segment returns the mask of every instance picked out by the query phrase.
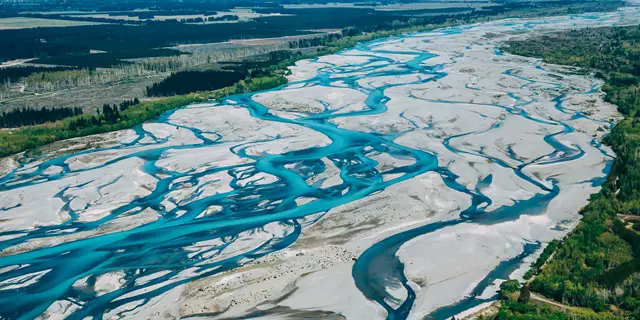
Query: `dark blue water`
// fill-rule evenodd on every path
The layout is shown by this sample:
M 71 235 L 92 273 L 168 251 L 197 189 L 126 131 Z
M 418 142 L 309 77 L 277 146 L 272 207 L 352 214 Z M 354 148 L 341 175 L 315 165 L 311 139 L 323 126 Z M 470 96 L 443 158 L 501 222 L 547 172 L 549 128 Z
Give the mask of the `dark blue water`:
M 422 33 L 357 44 L 355 50 L 368 61 L 349 65 L 328 65 L 320 69 L 317 76 L 290 85 L 337 87 L 337 81 L 367 95 L 364 109 L 345 112 L 340 109 L 331 109 L 324 101 L 325 111 L 292 118 L 281 117 L 252 99 L 254 93 L 231 96 L 228 100 L 246 109 L 257 120 L 303 127 L 321 133 L 331 140 L 331 144 L 276 154 L 254 155 L 246 150 L 257 141 L 236 142 L 229 150 L 236 155 L 253 162 L 223 166 L 212 165 L 200 170 L 173 171 L 156 164 L 170 152 L 212 152 L 212 147 L 231 143 L 221 134 L 172 120 L 173 111 L 162 115 L 157 122 L 190 131 L 198 142 L 170 146 L 171 136 L 160 138 L 140 126 L 135 128 L 136 138 L 130 142 L 103 149 L 92 149 L 44 160 L 44 156 L 27 158 L 15 170 L 0 178 L 0 191 L 4 197 L 17 194 L 22 188 L 69 180 L 87 172 L 105 170 L 110 165 L 133 158 L 143 161 L 140 171 L 158 180 L 150 193 L 111 210 L 105 217 L 89 222 L 78 219 L 91 205 L 79 210 L 72 209 L 69 191 L 85 188 L 91 181 L 66 185 L 54 195 L 64 204 L 59 211 L 71 217 L 63 223 L 22 230 L 0 230 L 0 249 L 7 249 L 28 241 L 54 239 L 68 234 L 100 230 L 116 219 L 152 210 L 159 214 L 159 219 L 129 230 L 116 231 L 48 247 L 0 257 L 0 319 L 31 319 L 40 315 L 56 301 L 71 301 L 80 306 L 69 315 L 68 319 L 101 318 L 105 313 L 133 302 L 141 305 L 177 286 L 233 269 L 294 244 L 304 227 L 318 220 L 329 210 L 379 192 L 392 185 L 428 172 L 438 173 L 448 187 L 468 195 L 473 201 L 452 220 L 431 223 L 393 235 L 365 250 L 354 265 L 352 272 L 355 284 L 365 297 L 377 303 L 387 311 L 389 319 L 406 319 L 416 297 L 404 274 L 404 266 L 395 253 L 410 239 L 462 223 L 488 225 L 544 213 L 547 206 L 561 191 L 554 179 L 542 181 L 525 173 L 526 166 L 574 161 L 585 154 L 579 147 L 564 145 L 558 138 L 575 130 L 567 123 L 532 115 L 523 109 L 537 97 L 521 97 L 515 92 L 507 93 L 516 102 L 512 105 L 481 105 L 501 109 L 514 116 L 557 128 L 543 138 L 555 151 L 530 161 L 523 161 L 509 148 L 510 163 L 488 155 L 481 150 L 458 149 L 450 142 L 501 127 L 501 121 L 479 131 L 445 137 L 442 144 L 451 152 L 482 157 L 514 172 L 519 178 L 538 188 L 539 192 L 529 199 L 488 211 L 492 201 L 482 191 L 493 183 L 493 175 L 483 176 L 472 190 L 460 184 L 456 175 L 438 161 L 436 152 L 408 147 L 394 142 L 395 138 L 410 131 L 433 129 L 432 122 L 422 127 L 402 113 L 398 115 L 413 127 L 406 131 L 389 133 L 352 131 L 337 126 L 329 120 L 384 114 L 390 99 L 384 92 L 392 87 L 431 82 L 446 77 L 445 65 L 425 66 L 424 62 L 437 56 L 428 52 L 379 49 L 388 41 L 425 37 Z M 471 296 L 451 306 L 445 306 L 431 315 L 435 320 L 448 317 L 485 301 L 477 298 L 495 279 L 504 279 L 521 264 L 522 259 L 539 248 L 540 244 L 532 243 L 523 248 L 522 254 L 500 264 L 474 289 Z M 224 256 L 225 249 L 241 238 L 262 232 L 269 223 L 278 223 L 283 232 L 271 235 L 259 247 Z M 102 163 L 72 170 L 67 161 L 79 156 L 97 154 L 106 151 L 120 151 L 122 155 Z M 199 179 L 221 172 L 231 177 L 230 190 L 207 196 L 201 196 L 206 186 Z M 99 296 L 93 288 L 100 274 L 122 271 L 124 284 L 118 289 Z M 420 75 L 422 80 L 369 88 L 360 85 L 359 80 L 371 77 Z M 342 183 L 327 187 L 308 180 L 327 171 L 323 159 L 329 159 L 339 170 Z M 409 164 L 381 170 L 373 157 L 384 153 L 396 159 L 412 160 Z M 170 209 L 164 206 L 174 191 L 197 186 L 193 193 Z M 400 302 L 387 292 L 388 287 L 405 288 L 408 297 Z M 472 27 L 440 29 L 433 33 L 445 36 L 468 32 Z M 564 94 L 554 100 L 559 111 L 578 117 L 587 117 L 563 108 Z M 503 74 L 523 80 L 525 86 L 539 82 L 526 78 L 511 69 Z M 218 243 L 194 253 L 191 248 L 194 244 L 214 240 Z M 384 54 L 405 54 L 413 57 L 404 63 L 388 58 Z M 455 107 L 456 102 L 414 97 L 418 103 L 447 103 Z M 545 22 L 505 25 L 514 29 L 534 27 Z M 195 105 L 187 108 L 201 108 L 213 113 L 228 106 L 206 107 Z M 98 192 L 118 182 L 121 176 L 96 187 Z M 259 183 L 258 175 L 276 176 L 273 182 Z M 598 186 L 608 167 L 589 182 Z M 560 83 L 541 83 L 554 90 L 564 89 Z M 213 206 L 221 209 L 213 215 L 201 215 Z M 295 199 L 312 198 L 311 202 L 299 205 Z M 0 210 L 9 213 L 22 204 Z M 72 285 L 81 279 L 85 284 L 82 288 Z M 59 168 L 59 173 L 47 174 L 50 168 Z M 504 54 L 497 46 L 494 53 L 499 57 Z M 139 280 L 152 275 L 156 277 L 145 282 Z M 9 283 L 22 286 L 16 289 L 8 288 Z M 593 145 L 606 153 L 595 139 Z M 287 90 L 285 85 L 272 91 Z

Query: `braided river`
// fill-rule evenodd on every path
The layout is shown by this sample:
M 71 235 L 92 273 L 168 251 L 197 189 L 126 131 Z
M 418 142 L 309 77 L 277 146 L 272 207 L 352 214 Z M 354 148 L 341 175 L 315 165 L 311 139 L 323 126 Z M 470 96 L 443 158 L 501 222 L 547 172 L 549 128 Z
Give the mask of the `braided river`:
M 525 20 L 511 19 L 419 32 L 362 43 L 336 54 L 302 61 L 290 68 L 289 84 L 270 90 L 227 97 L 224 101 L 187 105 L 131 130 L 102 135 L 92 144 L 77 138 L 49 153 L 37 155 L 22 154 L 2 160 L 0 183 L 0 319 L 118 319 L 123 318 L 164 319 L 186 318 L 239 319 L 442 319 L 463 315 L 494 301 L 501 280 L 520 279 L 548 242 L 566 235 L 580 220 L 579 211 L 607 176 L 615 154 L 600 142 L 619 117 L 615 107 L 602 101 L 601 80 L 574 70 L 504 53 L 500 46 L 510 38 L 522 39 L 539 32 L 639 23 L 640 11 L 632 7 L 616 11 Z

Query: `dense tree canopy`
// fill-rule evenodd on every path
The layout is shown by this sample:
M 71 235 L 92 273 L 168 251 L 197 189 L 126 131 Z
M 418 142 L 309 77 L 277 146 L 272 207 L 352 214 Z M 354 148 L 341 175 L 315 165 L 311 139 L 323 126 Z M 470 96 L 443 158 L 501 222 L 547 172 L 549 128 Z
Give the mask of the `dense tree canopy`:
M 66 107 L 52 108 L 46 108 L 44 107 L 40 109 L 31 109 L 25 108 L 12 110 L 8 112 L 2 112 L 0 115 L 0 127 L 5 128 L 12 128 L 30 125 L 34 125 L 49 122 L 54 122 L 69 117 L 78 116 L 82 114 L 82 109 L 77 107 L 73 108 Z

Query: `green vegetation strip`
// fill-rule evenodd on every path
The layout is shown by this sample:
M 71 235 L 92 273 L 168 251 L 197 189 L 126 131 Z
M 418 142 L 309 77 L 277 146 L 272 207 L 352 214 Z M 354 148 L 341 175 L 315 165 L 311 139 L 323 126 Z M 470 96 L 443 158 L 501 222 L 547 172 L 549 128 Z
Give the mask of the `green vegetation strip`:
M 549 63 L 577 66 L 593 71 L 606 82 L 602 89 L 606 94 L 606 100 L 617 105 L 619 110 L 626 118 L 617 124 L 604 141 L 618 154 L 611 173 L 599 193 L 592 195 L 589 203 L 581 212 L 583 217 L 579 226 L 558 245 L 550 262 L 537 264 L 529 276 L 538 275 L 529 283 L 530 289 L 558 302 L 572 307 L 561 314 L 544 306 L 551 314 L 545 314 L 539 305 L 528 302 L 510 300 L 503 304 L 497 319 L 613 319 L 617 317 L 628 319 L 640 319 L 640 236 L 633 225 L 619 220 L 618 215 L 634 216 L 640 214 L 640 27 L 625 27 L 590 28 L 510 42 L 504 50 L 515 54 L 542 58 Z M 590 314 L 576 314 L 576 310 L 584 310 L 576 307 L 588 308 L 594 312 Z M 552 254 L 545 249 L 544 257 Z
M 552 240 L 545 248 L 542 253 L 536 261 L 531 265 L 531 269 L 526 272 L 523 278 L 527 280 L 538 274 L 543 266 L 555 251 L 560 243 L 560 241 L 556 240 Z

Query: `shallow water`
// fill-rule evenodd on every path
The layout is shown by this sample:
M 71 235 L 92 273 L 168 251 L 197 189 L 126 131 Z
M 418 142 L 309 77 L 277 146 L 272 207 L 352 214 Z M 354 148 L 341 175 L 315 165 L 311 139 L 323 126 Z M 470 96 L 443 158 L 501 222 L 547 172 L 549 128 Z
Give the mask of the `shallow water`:
M 364 58 L 365 62 L 336 64 L 317 58 L 317 75 L 269 91 L 285 93 L 295 87 L 349 88 L 365 95 L 364 108 L 353 110 L 318 100 L 325 110 L 317 113 L 275 111 L 255 100 L 255 93 L 231 96 L 222 104 L 192 105 L 163 115 L 156 121 L 160 127 L 139 126 L 130 140 L 109 148 L 93 149 L 50 159 L 30 158 L 0 180 L 0 221 L 10 221 L 41 210 L 61 218 L 31 227 L 0 227 L 0 247 L 5 253 L 0 262 L 0 318 L 33 318 L 43 314 L 62 313 L 70 319 L 126 314 L 181 285 L 230 270 L 293 245 L 305 229 L 323 218 L 324 214 L 337 207 L 384 191 L 388 187 L 430 172 L 439 174 L 447 187 L 469 196 L 471 205 L 458 211 L 452 219 L 432 222 L 385 237 L 364 251 L 352 266 L 353 283 L 363 295 L 386 310 L 388 319 L 406 319 L 410 314 L 417 294 L 405 275 L 404 265 L 396 253 L 404 244 L 419 237 L 460 224 L 495 225 L 525 217 L 545 214 L 550 202 L 563 193 L 558 178 L 551 176 L 541 180 L 527 171 L 532 167 L 564 165 L 586 157 L 582 146 L 565 142 L 568 134 L 575 133 L 575 120 L 609 124 L 609 119 L 597 119 L 566 107 L 564 92 L 550 99 L 556 111 L 567 117 L 544 117 L 526 108 L 544 98 L 538 94 L 544 91 L 562 92 L 569 89 L 561 82 L 531 79 L 514 69 L 503 70 L 503 75 L 524 83 L 517 89 L 504 91 L 513 104 L 467 102 L 463 104 L 500 110 L 507 117 L 518 117 L 529 123 L 555 128 L 540 137 L 554 150 L 524 161 L 510 145 L 502 158 L 464 145 L 461 141 L 502 128 L 502 119 L 482 128 L 442 137 L 442 147 L 452 154 L 481 158 L 512 173 L 537 193 L 495 208 L 494 198 L 484 193 L 496 182 L 493 173 L 480 177 L 473 187 L 461 182 L 461 176 L 439 160 L 438 152 L 396 142 L 404 135 L 435 130 L 432 122 L 423 123 L 404 111 L 398 115 L 409 129 L 390 131 L 349 129 L 337 124 L 340 120 L 361 119 L 388 114 L 389 91 L 405 86 L 422 86 L 448 77 L 447 69 L 466 53 L 453 51 L 451 61 L 432 65 L 428 61 L 439 57 L 437 53 L 417 51 L 401 44 L 406 40 L 446 38 L 477 31 L 482 25 L 443 29 L 363 43 L 336 56 Z M 504 279 L 521 266 L 523 260 L 542 246 L 536 239 L 529 239 L 518 256 L 502 261 L 475 286 L 465 299 L 434 311 L 429 317 L 442 320 L 495 297 L 479 297 L 497 279 Z M 255 139 L 230 138 L 201 124 L 190 124 L 184 116 L 200 112 L 196 117 L 215 117 L 231 108 L 248 110 L 250 117 L 242 121 L 266 123 L 283 133 L 266 133 Z M 526 30 L 572 23 L 608 25 L 622 19 L 615 13 L 580 15 L 536 21 L 513 21 L 489 24 L 492 31 Z M 314 132 L 329 143 L 303 142 L 303 146 L 277 152 L 260 147 L 299 135 L 304 141 L 306 132 Z M 181 155 L 209 156 L 227 153 L 232 161 L 203 161 L 185 169 L 165 162 Z M 584 182 L 597 187 L 610 169 L 611 155 L 595 138 L 589 145 L 609 161 L 599 170 L 593 170 Z M 340 183 L 328 186 L 312 179 L 328 172 L 327 162 L 339 169 Z M 375 86 L 363 85 L 363 80 L 392 76 L 396 79 L 416 74 L 418 80 L 390 82 Z M 455 108 L 461 102 L 408 94 L 418 103 L 442 103 Z M 384 154 L 399 161 L 391 168 L 382 168 L 374 157 Z M 143 184 L 141 176 L 152 182 L 132 200 L 125 196 Z M 390 294 L 388 288 L 404 288 L 407 298 L 400 300 Z M 460 88 L 487 92 L 476 84 L 460 83 Z M 592 84 L 582 94 L 597 95 L 599 84 Z M 139 217 L 139 224 L 124 226 L 118 223 Z M 507 56 L 497 47 L 491 49 L 497 59 Z M 474 50 L 474 41 L 461 45 L 466 50 Z M 532 67 L 540 73 L 548 72 L 540 65 Z M 224 187 L 211 192 L 210 188 L 223 183 Z M 105 290 L 103 282 L 115 283 Z M 143 218 L 152 211 L 154 219 Z M 247 138 L 258 133 L 246 131 Z M 390 43 L 401 43 L 388 50 Z M 242 125 L 235 129 L 243 135 Z

